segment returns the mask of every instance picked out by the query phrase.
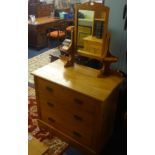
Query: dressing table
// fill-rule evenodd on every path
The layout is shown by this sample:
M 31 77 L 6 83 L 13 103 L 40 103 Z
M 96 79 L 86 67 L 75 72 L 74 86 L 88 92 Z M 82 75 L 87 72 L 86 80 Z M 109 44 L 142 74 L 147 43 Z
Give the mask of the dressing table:
M 112 73 L 107 76 L 102 77 L 98 77 L 101 71 L 96 69 L 77 64 L 73 61 L 74 57 L 74 52 L 87 51 L 87 56 L 91 55 L 92 51 L 86 49 L 90 47 L 88 42 L 95 42 L 91 45 L 99 49 L 94 50 L 103 55 L 108 55 L 104 53 L 101 40 L 92 35 L 84 36 L 83 39 L 84 40 L 83 47 L 78 45 L 78 32 L 76 28 L 75 33 L 72 37 L 76 37 L 72 41 L 72 45 L 70 51 L 71 59 L 67 61 L 65 60 L 59 59 L 43 67 L 38 69 L 32 73 L 34 76 L 36 94 L 37 104 L 39 116 L 38 122 L 39 126 L 45 128 L 51 132 L 51 133 L 79 149 L 86 155 L 98 155 L 101 151 L 109 139 L 112 133 L 115 117 L 117 106 L 117 101 L 119 89 L 118 89 L 123 79 L 120 75 Z M 80 7 L 86 6 L 88 5 L 87 9 L 90 8 L 88 4 L 83 4 L 75 7 L 75 8 Z M 104 60 L 102 58 L 96 57 L 100 60 Z M 78 28 L 77 21 L 75 27 Z M 71 65 L 67 66 L 65 65 L 70 63 Z M 76 43 L 76 47 L 74 46 Z
M 76 64 L 72 67 L 66 68 L 64 66 L 65 62 L 59 59 L 54 62 L 47 65 L 33 72 L 35 82 L 35 86 L 37 102 L 38 106 L 39 118 L 38 122 L 40 126 L 48 129 L 51 133 L 55 135 L 81 150 L 85 153 L 83 154 L 93 155 L 98 154 L 109 139 L 112 133 L 116 110 L 117 106 L 118 88 L 122 80 L 122 78 L 116 75 L 111 75 L 107 78 L 97 78 L 98 71 L 95 69 Z

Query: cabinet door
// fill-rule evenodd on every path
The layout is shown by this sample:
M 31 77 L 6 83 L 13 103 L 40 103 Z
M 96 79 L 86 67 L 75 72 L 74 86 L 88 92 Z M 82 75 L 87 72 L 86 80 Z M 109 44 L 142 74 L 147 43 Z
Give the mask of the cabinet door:
M 126 20 L 126 17 L 123 18 L 124 10 L 126 3 L 127 5 L 127 0 L 105 0 L 105 5 L 109 7 L 110 8 L 109 21 L 108 26 L 109 30 L 112 34 L 110 46 L 110 49 L 112 53 L 113 54 L 119 57 L 119 58 L 118 62 L 113 64 L 112 66 L 113 68 L 121 70 L 125 72 L 126 74 L 127 70 L 127 63 L 126 65 L 127 57 L 126 59 L 127 53 L 127 32 L 124 28 Z

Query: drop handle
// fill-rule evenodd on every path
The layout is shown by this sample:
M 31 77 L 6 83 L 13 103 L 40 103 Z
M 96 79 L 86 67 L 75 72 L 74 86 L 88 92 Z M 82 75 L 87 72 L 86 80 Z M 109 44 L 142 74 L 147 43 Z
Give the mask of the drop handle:
M 78 121 L 83 121 L 83 120 L 80 116 L 76 115 L 74 115 L 74 118 Z
M 83 103 L 83 101 L 77 98 L 74 99 L 75 103 L 76 103 L 80 105 L 84 104 Z
M 48 120 L 53 123 L 55 123 L 55 120 L 53 118 L 49 117 L 48 116 Z
M 50 92 L 53 92 L 53 89 L 51 87 L 47 86 L 46 85 L 46 90 Z
M 73 131 L 73 135 L 80 138 L 82 137 L 80 133 L 75 131 Z
M 50 102 L 47 102 L 48 106 L 53 107 L 54 107 L 54 104 Z

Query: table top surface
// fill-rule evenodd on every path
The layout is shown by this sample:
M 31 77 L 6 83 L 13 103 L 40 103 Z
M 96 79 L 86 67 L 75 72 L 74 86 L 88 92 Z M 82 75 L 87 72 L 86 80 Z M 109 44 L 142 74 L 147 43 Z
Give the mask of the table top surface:
M 36 18 L 36 20 L 33 24 L 33 22 L 30 21 L 32 20 L 28 20 L 28 24 L 31 25 L 41 25 L 49 23 L 54 22 L 61 20 L 60 18 L 47 16 L 45 17 Z
M 76 64 L 72 67 L 65 68 L 63 64 L 67 63 L 59 59 L 45 66 L 34 71 L 32 74 L 39 77 L 44 79 L 58 84 L 63 86 L 81 93 L 94 98 L 100 101 L 104 101 L 118 85 L 122 82 L 123 78 L 117 75 L 111 75 L 107 77 L 104 77 L 100 78 L 96 76 L 99 74 L 99 70 L 98 70 L 88 67 Z

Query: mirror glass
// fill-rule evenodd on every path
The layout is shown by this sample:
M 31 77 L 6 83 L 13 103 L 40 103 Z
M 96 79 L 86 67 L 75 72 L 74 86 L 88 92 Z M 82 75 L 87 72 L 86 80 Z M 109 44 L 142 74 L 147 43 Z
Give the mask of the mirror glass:
M 103 52 L 104 40 L 103 42 L 104 34 L 104 11 L 99 10 L 101 11 L 94 10 L 96 11 L 90 10 L 78 10 L 77 15 L 77 43 L 76 41 L 77 52 L 78 52 L 82 54 L 89 54 L 96 57 L 101 57 L 103 53 L 102 50 Z
M 84 48 L 84 39 L 89 36 L 92 36 L 93 34 L 94 18 L 94 11 L 86 10 L 78 10 L 78 16 L 77 21 L 78 19 L 77 35 L 77 49 L 79 50 Z

